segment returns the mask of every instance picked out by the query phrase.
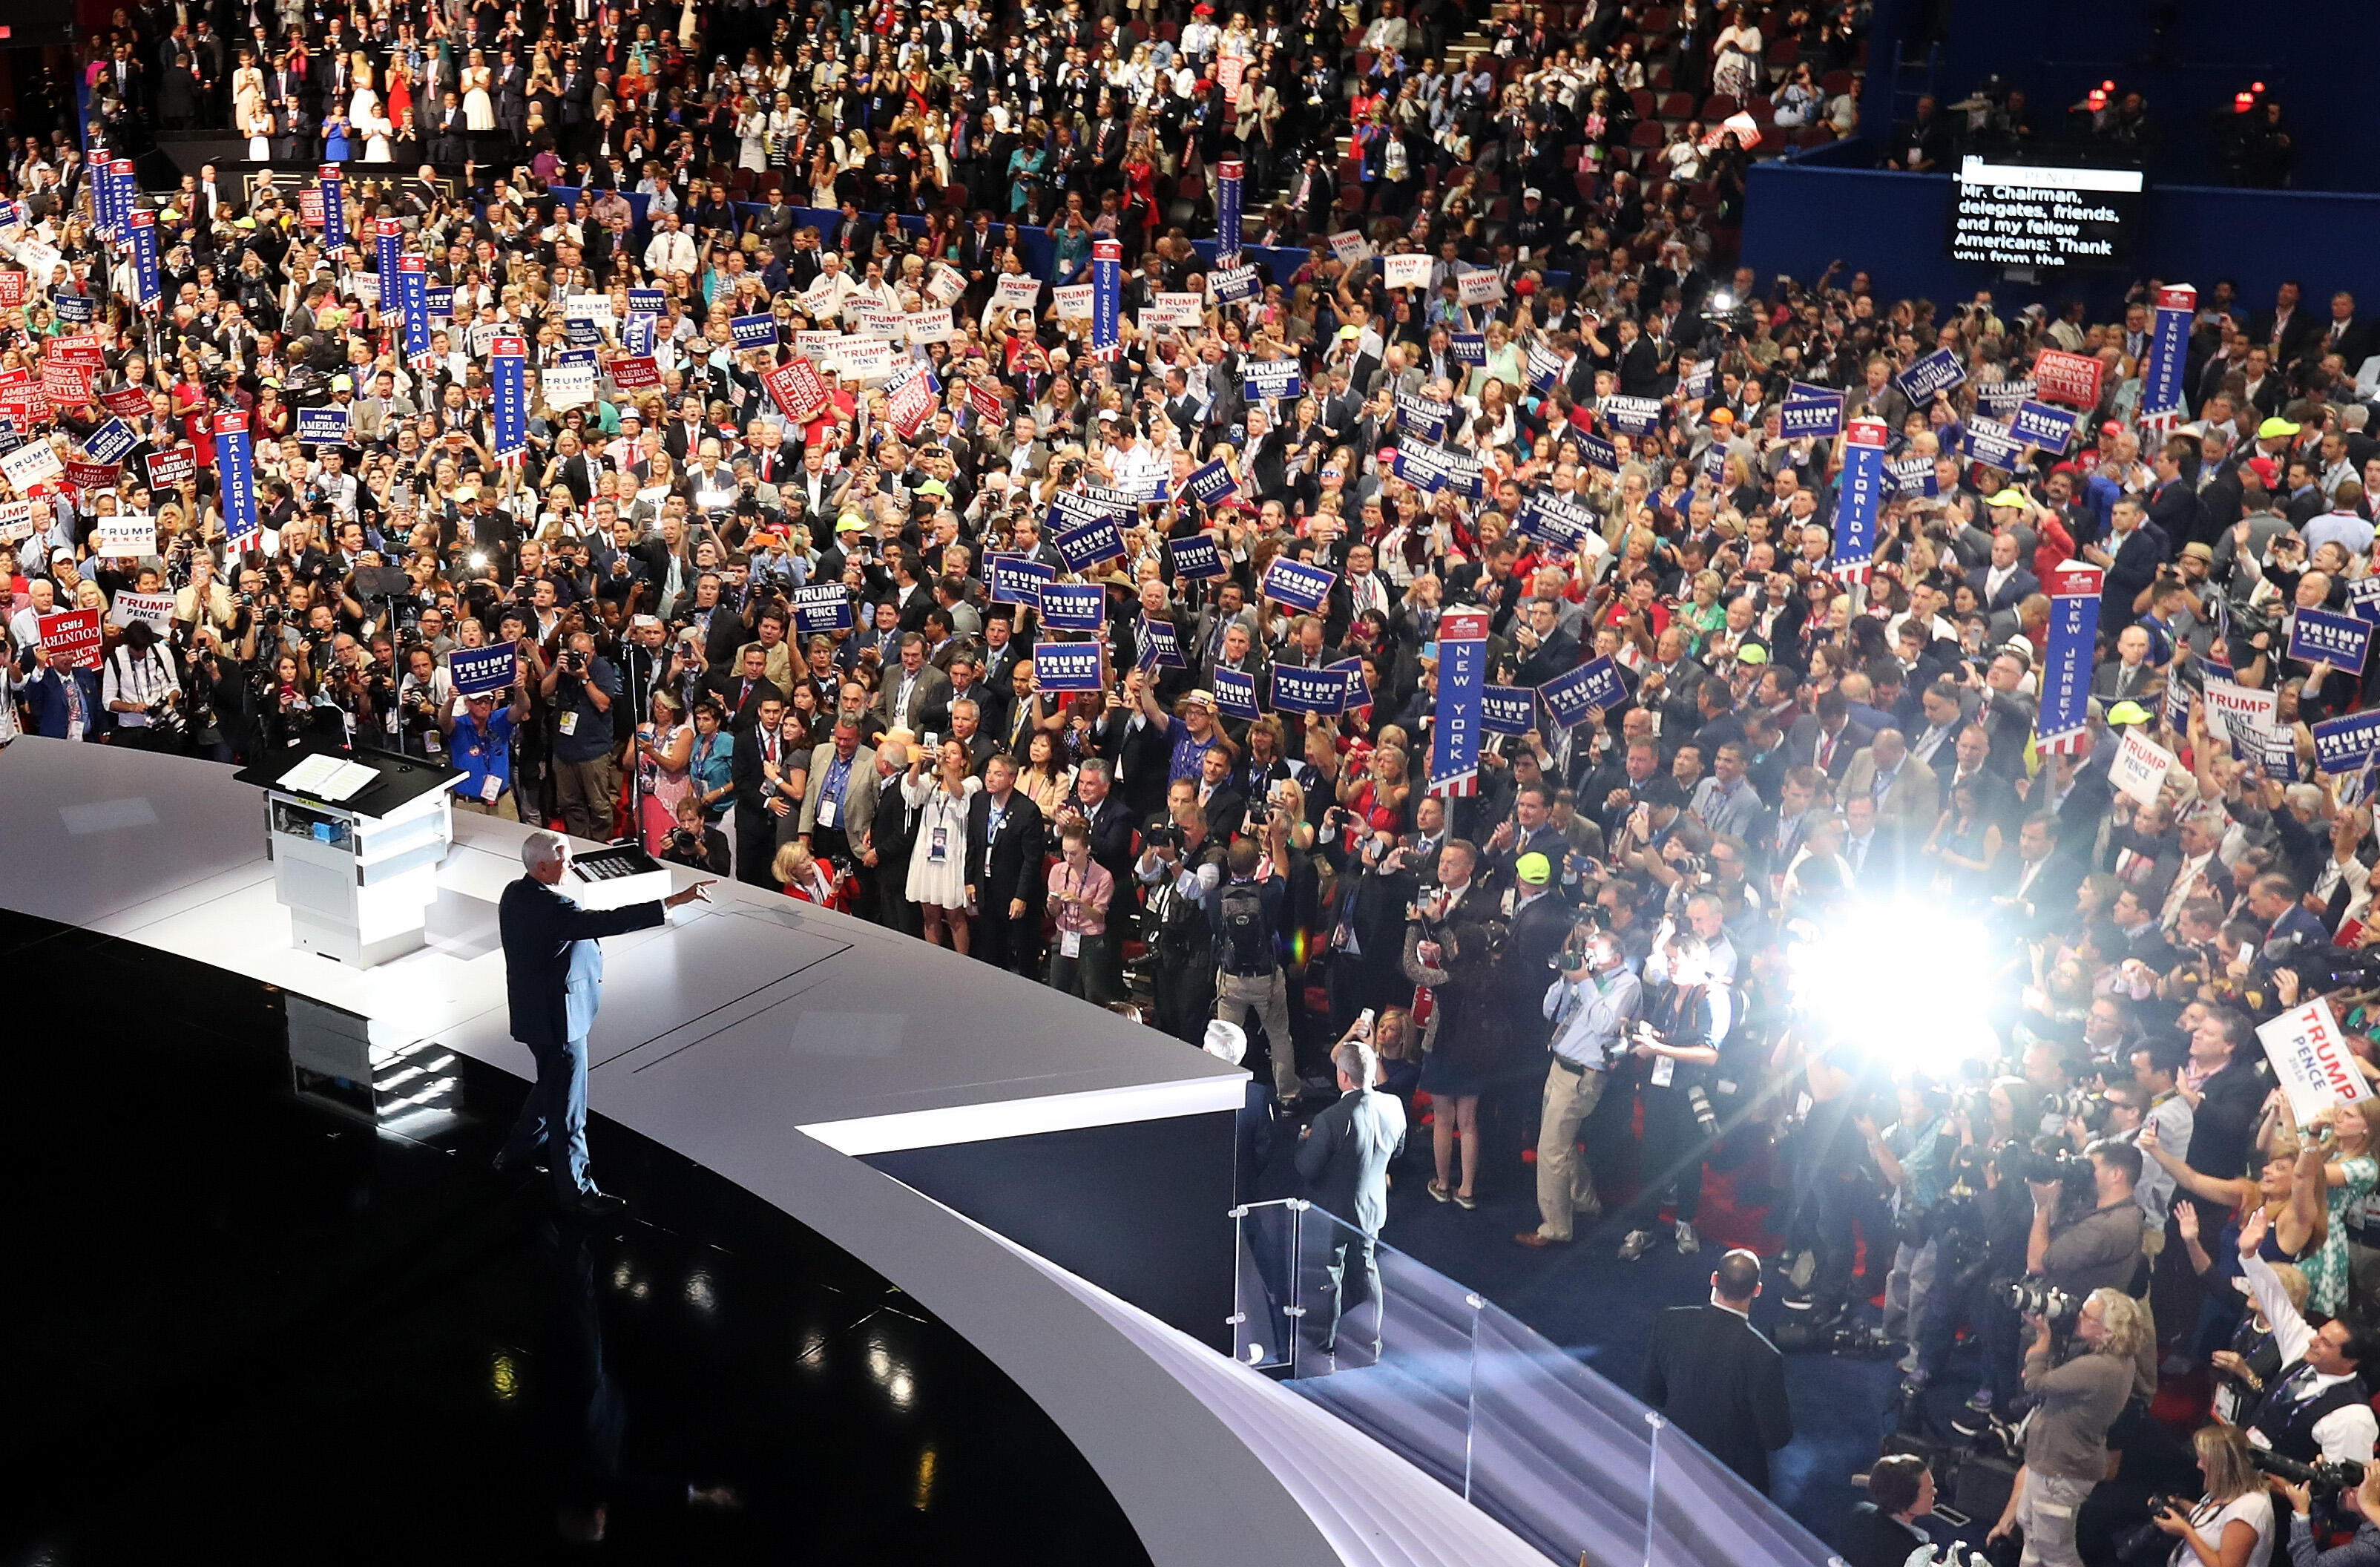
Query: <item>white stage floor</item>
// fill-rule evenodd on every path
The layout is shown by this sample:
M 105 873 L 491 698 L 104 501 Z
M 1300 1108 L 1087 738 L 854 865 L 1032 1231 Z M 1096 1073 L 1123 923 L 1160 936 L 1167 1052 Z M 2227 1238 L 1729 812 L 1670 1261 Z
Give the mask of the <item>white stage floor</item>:
M 674 910 L 667 927 L 605 940 L 605 996 L 592 1039 L 591 1106 L 718 1166 L 706 1151 L 804 1130 L 844 1153 L 860 1154 L 1238 1108 L 1247 1075 L 1152 1030 L 896 932 L 721 879 L 710 903 Z M 292 948 L 287 914 L 275 900 L 260 793 L 217 764 L 29 738 L 0 753 L 0 791 L 15 841 L 0 863 L 0 905 L 160 948 L 273 984 L 370 1020 L 375 1046 L 431 1039 L 529 1077 L 528 1052 L 510 1039 L 495 902 L 520 872 L 521 826 L 460 811 L 426 949 L 365 971 Z

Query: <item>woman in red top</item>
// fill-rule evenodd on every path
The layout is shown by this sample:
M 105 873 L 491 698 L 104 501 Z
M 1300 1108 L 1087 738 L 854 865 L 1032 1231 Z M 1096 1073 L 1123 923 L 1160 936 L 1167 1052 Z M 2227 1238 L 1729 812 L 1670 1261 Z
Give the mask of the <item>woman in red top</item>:
M 818 860 L 808 848 L 795 842 L 782 846 L 771 862 L 771 872 L 782 884 L 786 894 L 795 900 L 849 913 L 844 890 L 835 883 L 828 867 Z

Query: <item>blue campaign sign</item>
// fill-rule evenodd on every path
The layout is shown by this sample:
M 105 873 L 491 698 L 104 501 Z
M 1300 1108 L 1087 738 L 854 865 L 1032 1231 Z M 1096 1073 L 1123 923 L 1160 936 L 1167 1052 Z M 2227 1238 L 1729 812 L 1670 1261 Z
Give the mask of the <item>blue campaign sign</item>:
M 1919 456 L 1888 462 L 1885 471 L 1887 488 L 1897 496 L 1915 496 L 1931 499 L 1939 495 L 1939 480 L 1932 459 Z
M 90 460 L 96 463 L 118 463 L 138 443 L 139 438 L 121 419 L 111 418 L 84 440 L 84 449 Z
M 1138 623 L 1139 662 L 1145 666 L 1152 663 L 1163 667 L 1186 668 L 1188 663 L 1183 654 L 1175 627 L 1169 620 L 1150 620 L 1145 614 Z
M 732 318 L 731 330 L 734 345 L 737 350 L 774 347 L 778 342 L 778 332 L 775 318 L 768 313 Z
M 841 582 L 800 586 L 792 590 L 792 602 L 795 613 L 797 632 L 804 636 L 852 629 L 854 618 L 849 589 Z
M 1185 487 L 1190 497 L 1202 504 L 1214 505 L 1235 494 L 1239 486 L 1225 462 L 1219 458 L 1193 470 L 1186 478 Z
M 1053 535 L 1050 541 L 1072 570 L 1079 573 L 1100 562 L 1123 556 L 1126 552 L 1115 518 L 1102 516 Z
M 1925 405 L 1939 392 L 1955 388 L 1967 378 L 1953 349 L 1942 348 L 1924 356 L 1914 361 L 1896 378 L 1900 389 L 1912 404 Z
M 1208 284 L 1218 301 L 1226 304 L 1240 302 L 1254 298 L 1261 292 L 1262 285 L 1257 269 L 1252 263 L 1236 267 L 1220 269 L 1209 274 Z
M 95 300 L 91 295 L 68 292 L 55 295 L 53 301 L 55 314 L 60 322 L 79 324 L 88 324 L 94 319 Z
M 664 291 L 659 288 L 631 288 L 626 291 L 626 305 L 630 315 L 641 314 L 658 315 L 663 308 Z
M 433 286 L 426 289 L 427 312 L 434 319 L 452 319 L 454 312 L 455 290 L 453 286 Z
M 1449 358 L 1455 363 L 1472 366 L 1484 366 L 1487 358 L 1487 345 L 1484 334 L 1457 333 L 1451 334 Z
M 448 670 L 455 690 L 465 697 L 504 689 L 514 682 L 517 653 L 514 644 L 507 643 L 501 646 L 471 650 L 455 649 L 448 656 Z
M 1219 578 L 1228 574 L 1215 540 L 1203 535 L 1169 540 L 1168 546 L 1176 577 L 1194 579 Z
M 2006 419 L 2024 402 L 2034 399 L 2036 394 L 2036 383 L 2032 380 L 1979 382 L 1974 390 L 1977 406 L 1998 419 Z
M 1095 693 L 1102 689 L 1102 646 L 1096 641 L 1061 642 L 1040 641 L 1032 649 L 1031 661 L 1036 683 L 1041 691 L 1052 693 Z
M 1574 428 L 1564 438 L 1576 443 L 1583 463 L 1616 475 L 1621 466 L 1616 445 L 1611 441 L 1586 431 L 1578 431 Z
M 301 444 L 345 444 L 347 441 L 350 423 L 350 411 L 346 406 L 301 408 L 298 413 L 297 436 Z
M 1476 459 L 1433 446 L 1401 442 L 1396 450 L 1395 466 L 1396 476 L 1429 492 L 1449 488 L 1475 500 L 1483 492 L 1484 476 Z
M 1325 667 L 1340 674 L 1343 679 L 1345 695 L 1343 711 L 1354 711 L 1369 705 L 1373 699 L 1369 683 L 1364 675 L 1361 658 L 1348 658 Z
M 1141 497 L 1132 490 L 1086 484 L 1081 497 L 1097 509 L 1093 515 L 1111 516 L 1128 525 L 1135 518 Z
M 1482 727 L 1489 733 L 1518 735 L 1526 733 L 1536 726 L 1536 693 L 1528 688 L 1490 686 L 1484 689 L 1481 710 Z
M 2299 760 L 2293 732 L 2264 727 L 2247 727 L 2244 737 L 2235 735 L 2235 738 L 2245 738 L 2252 754 L 2247 759 L 2254 760 L 2268 778 L 2284 783 L 2300 782 Z
M 2009 431 L 2012 438 L 2061 456 L 2070 444 L 2082 417 L 2080 412 L 2029 400 L 2020 404 L 2010 418 Z
M 1433 442 L 1443 440 L 1452 410 L 1451 407 L 1401 389 L 1395 394 L 1394 404 L 1399 429 L 1418 434 Z
M 2013 437 L 2006 427 L 1979 417 L 1969 421 L 1965 434 L 1965 447 L 1969 456 L 1986 467 L 2013 471 L 2021 463 L 2024 443 Z
M 2326 772 L 2342 773 L 2360 768 L 2380 747 L 2380 710 L 2373 710 L 2312 725 L 2317 768 Z
M 2366 621 L 2380 622 L 2380 574 L 2368 574 L 2348 583 L 2348 602 L 2350 613 Z
M 601 340 L 601 329 L 593 319 L 581 316 L 573 316 L 565 319 L 565 341 L 574 346 L 592 349 L 599 346 Z
M 1294 399 L 1303 394 L 1298 363 L 1294 358 L 1271 361 L 1245 361 L 1243 366 L 1245 396 L 1250 402 L 1280 398 Z
M 1660 423 L 1661 407 L 1658 399 L 1614 395 L 1602 399 L 1597 409 L 1609 429 L 1638 438 L 1649 436 L 1656 432 Z
M 1716 362 L 1706 360 L 1681 373 L 1677 384 L 1677 395 L 1687 400 L 1707 399 L 1713 388 Z
M 1607 713 L 1628 700 L 1626 687 L 1611 658 L 1602 657 L 1582 665 L 1536 688 L 1554 722 L 1566 730 L 1585 720 L 1590 709 L 1602 708 Z
M 1840 435 L 1844 421 L 1845 397 L 1842 392 L 1795 382 L 1791 383 L 1780 410 L 1780 434 L 1787 439 Z
M 1599 532 L 1596 513 L 1579 500 L 1551 492 L 1539 492 L 1524 499 L 1513 524 L 1517 532 L 1574 552 L 1583 548 L 1586 539 Z
M 1310 613 L 1320 609 L 1336 581 L 1335 572 L 1276 556 L 1259 585 L 1259 592 L 1264 596 Z
M 1272 686 L 1272 706 L 1275 711 L 1332 716 L 1345 710 L 1348 686 L 1344 672 L 1336 668 L 1317 669 L 1274 665 Z
M 2374 627 L 2372 623 L 2358 617 L 2300 608 L 2291 615 L 2289 657 L 2307 663 L 2323 662 L 2335 669 L 2361 673 L 2364 668 Z
M 1044 622 L 1053 629 L 1074 631 L 1096 631 L 1104 622 L 1104 589 L 1094 584 L 1051 584 L 1041 587 L 1039 606 Z
M 1054 581 L 1057 572 L 1052 565 L 1020 555 L 994 554 L 987 560 L 989 596 L 992 601 L 1039 605 L 1042 591 Z
M 1219 668 L 1211 672 L 1218 711 L 1225 717 L 1245 720 L 1254 720 L 1261 715 L 1253 674 L 1245 672 Z

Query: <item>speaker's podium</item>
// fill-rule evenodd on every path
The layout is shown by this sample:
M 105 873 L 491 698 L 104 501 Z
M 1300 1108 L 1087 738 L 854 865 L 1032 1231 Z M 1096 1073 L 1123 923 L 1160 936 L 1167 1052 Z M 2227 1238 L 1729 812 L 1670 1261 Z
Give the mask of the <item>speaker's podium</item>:
M 236 774 L 237 779 L 265 791 L 269 854 L 275 867 L 276 896 L 290 913 L 294 946 L 358 967 L 370 967 L 424 946 L 428 912 L 438 897 L 437 869 L 453 841 L 451 790 L 465 773 L 423 759 L 366 749 L 348 751 L 313 745 L 285 750 Z

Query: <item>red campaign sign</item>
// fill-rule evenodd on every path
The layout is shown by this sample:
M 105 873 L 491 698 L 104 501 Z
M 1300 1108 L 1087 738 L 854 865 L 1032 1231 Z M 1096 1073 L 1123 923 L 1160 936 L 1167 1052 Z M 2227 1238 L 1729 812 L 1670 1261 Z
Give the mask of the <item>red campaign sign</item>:
M 189 447 L 177 447 L 171 450 L 149 453 L 144 458 L 151 488 L 155 491 L 170 488 L 194 476 L 197 465 L 196 453 Z
M 301 222 L 305 226 L 320 228 L 322 224 L 322 198 L 319 187 L 304 187 L 299 189 L 298 200 Z
M 2034 367 L 2034 376 L 2040 397 L 2088 411 L 2098 406 L 2105 363 L 2095 358 L 2052 350 L 2040 353 Z
M 152 412 L 151 393 L 146 387 L 127 385 L 109 389 L 99 394 L 98 400 L 108 411 L 121 418 L 143 418 Z
M 2099 597 L 2103 591 L 2104 575 L 2101 568 L 2086 564 L 2070 562 L 2051 571 L 2045 584 L 2046 590 L 2051 597 Z
M 95 335 L 80 334 L 75 336 L 55 338 L 46 347 L 43 354 L 45 359 L 60 359 L 69 363 L 95 368 L 104 365 L 104 346 Z
M 796 421 L 808 421 L 828 401 L 822 381 L 809 360 L 797 358 L 770 370 L 763 378 L 764 383 L 772 397 L 788 418 Z
M 1845 439 L 1849 446 L 1884 448 L 1889 445 L 1889 429 L 1882 420 L 1854 419 L 1848 424 Z
M 102 666 L 104 656 L 104 641 L 101 610 L 93 608 L 60 613 L 39 617 L 38 626 L 42 644 L 49 650 L 54 665 L 68 668 Z
M 935 407 L 935 398 L 927 373 L 912 374 L 887 396 L 885 407 L 886 415 L 904 440 L 914 437 L 931 417 Z
M 26 302 L 30 275 L 23 272 L 0 272 L 0 308 L 22 306 Z
M 2156 308 L 2191 311 L 2196 310 L 2197 292 L 2193 285 L 2183 285 L 2160 287 L 2154 293 L 2154 303 Z
M 63 466 L 66 481 L 79 491 L 86 492 L 111 488 L 121 471 L 121 464 L 78 461 L 68 461 Z
M 21 430 L 49 423 L 52 419 L 51 405 L 39 387 L 19 384 L 0 390 L 0 417 L 7 418 Z
M 21 366 L 0 370 L 0 389 L 16 386 L 33 384 L 34 373 L 30 368 Z
M 622 390 L 638 390 L 661 384 L 662 377 L 655 360 L 651 357 L 625 356 L 610 361 L 609 371 L 615 385 Z
M 55 404 L 70 407 L 79 407 L 90 401 L 91 370 L 88 366 L 46 356 L 42 366 L 41 387 L 43 395 Z
M 978 415 L 988 419 L 999 420 L 1004 413 L 1004 406 L 996 389 L 987 378 L 977 378 L 967 382 L 967 393 L 971 407 Z

